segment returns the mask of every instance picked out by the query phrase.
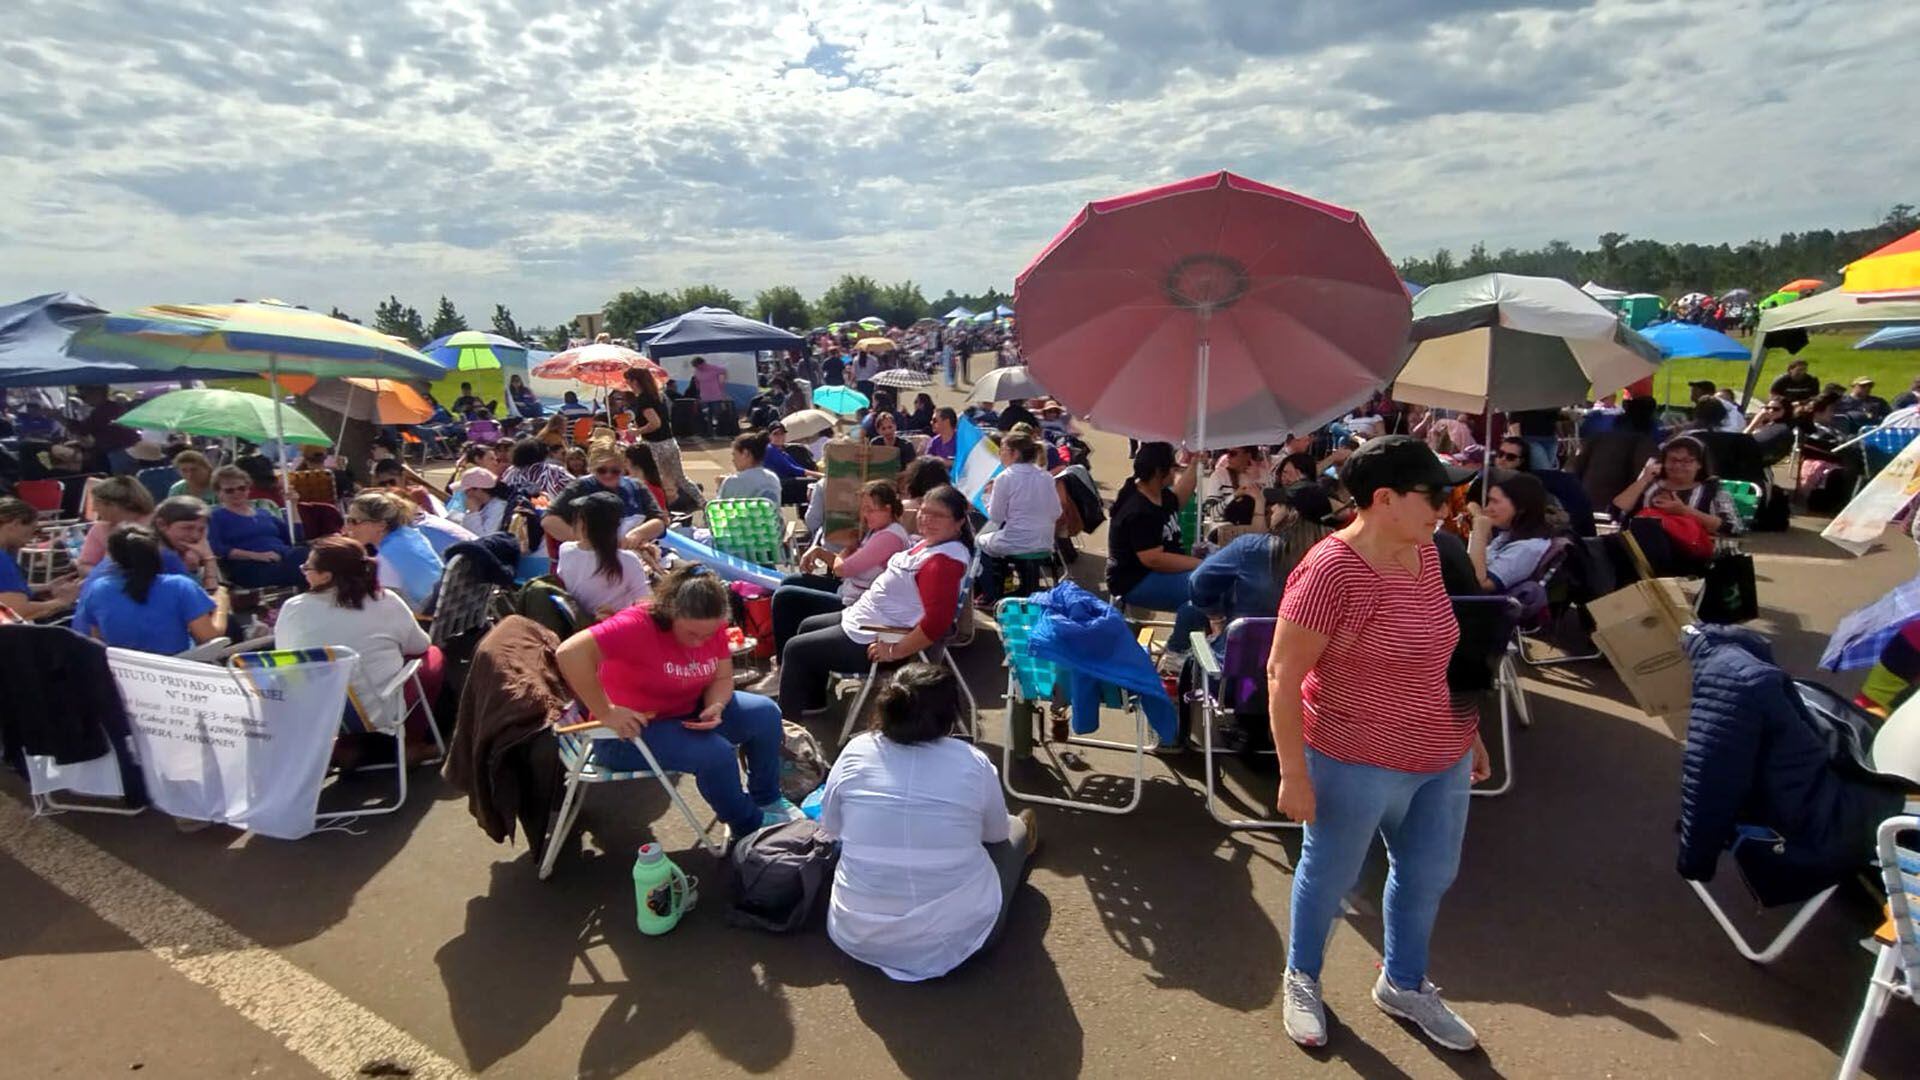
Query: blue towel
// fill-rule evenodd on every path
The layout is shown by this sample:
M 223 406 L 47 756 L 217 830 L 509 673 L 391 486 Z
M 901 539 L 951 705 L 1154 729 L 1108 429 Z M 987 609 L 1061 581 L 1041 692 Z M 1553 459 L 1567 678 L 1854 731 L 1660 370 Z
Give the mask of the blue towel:
M 1138 644 L 1124 619 L 1114 607 L 1069 581 L 1031 598 L 1043 611 L 1031 632 L 1028 646 L 1036 657 L 1053 663 L 1070 677 L 1071 728 L 1076 734 L 1087 734 L 1098 728 L 1102 686 L 1111 685 L 1138 693 L 1150 724 L 1163 744 L 1172 744 L 1179 738 L 1175 709 L 1147 652 Z

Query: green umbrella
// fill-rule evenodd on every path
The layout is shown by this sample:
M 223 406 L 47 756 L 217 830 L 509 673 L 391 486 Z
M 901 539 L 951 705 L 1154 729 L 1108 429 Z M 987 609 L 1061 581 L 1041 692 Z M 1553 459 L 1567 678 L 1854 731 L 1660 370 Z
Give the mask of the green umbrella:
M 134 408 L 117 419 L 116 423 L 133 428 L 160 429 L 210 437 L 235 437 L 261 445 L 281 436 L 287 442 L 327 446 L 334 442 L 311 421 L 293 409 L 262 395 L 222 389 L 185 389 L 162 394 Z
M 452 370 L 462 371 L 500 369 L 503 365 L 524 366 L 526 359 L 525 347 L 502 336 L 469 329 L 444 336 L 422 347 L 423 354 Z

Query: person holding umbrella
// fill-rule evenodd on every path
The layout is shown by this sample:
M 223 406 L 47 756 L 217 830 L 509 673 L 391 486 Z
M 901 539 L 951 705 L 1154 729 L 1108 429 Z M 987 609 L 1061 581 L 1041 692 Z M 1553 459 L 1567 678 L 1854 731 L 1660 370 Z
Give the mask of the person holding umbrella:
M 1268 668 L 1270 722 L 1281 773 L 1277 809 L 1306 828 L 1292 888 L 1283 1020 L 1288 1036 L 1303 1047 L 1323 1046 L 1327 1037 L 1320 979 L 1325 946 L 1344 897 L 1356 884 L 1376 834 L 1383 836 L 1392 862 L 1384 899 L 1385 958 L 1371 995 L 1383 1011 L 1414 1023 L 1439 1045 L 1462 1052 L 1477 1046 L 1477 1033 L 1442 1000 L 1427 976 L 1428 945 L 1440 902 L 1458 870 L 1472 783 L 1492 772 L 1475 712 L 1456 712 L 1445 678 L 1458 635 L 1433 538 L 1451 487 L 1447 471 L 1429 448 L 1409 435 L 1387 435 L 1366 442 L 1345 463 L 1340 477 L 1356 508 L 1356 520 L 1310 549 L 1286 581 Z
M 1174 627 L 1167 644 L 1167 654 L 1184 657 L 1193 631 L 1206 629 L 1206 614 L 1190 601 L 1189 575 L 1201 562 L 1185 551 L 1179 519 L 1180 508 L 1192 497 L 1198 480 L 1197 458 L 1180 459 L 1171 444 L 1160 442 L 1143 443 L 1134 457 L 1132 475 L 1115 499 L 1109 530 L 1109 557 L 1106 570 L 1107 589 L 1115 604 L 1129 604 L 1152 611 L 1176 613 Z

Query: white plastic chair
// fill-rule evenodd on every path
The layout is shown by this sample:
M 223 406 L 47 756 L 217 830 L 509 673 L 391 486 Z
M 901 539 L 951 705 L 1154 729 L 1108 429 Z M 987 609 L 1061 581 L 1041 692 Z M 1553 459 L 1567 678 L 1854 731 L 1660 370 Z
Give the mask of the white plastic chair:
M 1857 1076 L 1874 1031 L 1890 1000 L 1896 997 L 1913 1002 L 1916 983 L 1920 978 L 1920 848 L 1899 843 L 1902 834 L 1920 830 L 1920 818 L 1909 814 L 1892 817 L 1882 822 L 1878 831 L 1877 846 L 1887 894 L 1893 940 L 1880 942 L 1873 972 L 1869 978 L 1865 1001 L 1836 1074 L 1842 1080 Z
M 703 826 L 677 788 L 675 781 L 680 774 L 662 768 L 650 748 L 639 737 L 629 740 L 643 755 L 648 767 L 643 770 L 616 771 L 594 764 L 591 745 L 597 740 L 619 737 L 609 729 L 596 728 L 586 733 L 556 733 L 557 747 L 565 775 L 563 798 L 550 819 L 544 851 L 536 873 L 540 880 L 548 880 L 558 855 L 580 812 L 586 786 L 652 778 L 658 781 L 672 803 L 693 829 L 700 845 L 717 857 L 725 853 L 725 838 L 713 836 L 717 817 Z M 577 710 L 569 710 L 568 718 L 577 718 Z

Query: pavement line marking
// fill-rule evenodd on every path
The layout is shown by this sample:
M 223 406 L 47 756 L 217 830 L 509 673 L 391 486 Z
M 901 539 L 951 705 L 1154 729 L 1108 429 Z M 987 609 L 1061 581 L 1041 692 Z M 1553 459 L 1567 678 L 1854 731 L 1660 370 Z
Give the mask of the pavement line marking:
M 183 977 L 214 991 L 221 1001 L 329 1077 L 353 1080 L 364 1063 L 386 1057 L 411 1069 L 413 1077 L 428 1080 L 467 1080 L 469 1073 L 412 1036 L 346 997 L 339 991 L 55 820 L 33 819 L 15 799 L 0 797 L 0 851 L 125 933 Z

